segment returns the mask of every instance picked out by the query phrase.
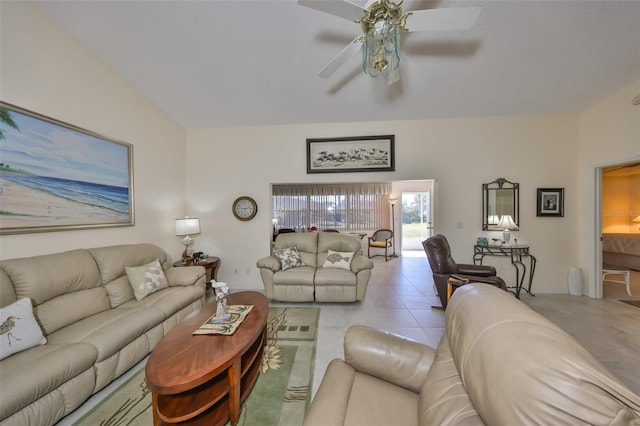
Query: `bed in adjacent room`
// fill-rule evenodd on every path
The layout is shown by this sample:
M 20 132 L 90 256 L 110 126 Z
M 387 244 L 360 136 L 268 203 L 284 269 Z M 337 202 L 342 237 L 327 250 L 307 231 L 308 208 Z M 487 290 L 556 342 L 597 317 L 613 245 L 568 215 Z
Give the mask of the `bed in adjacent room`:
M 602 242 L 603 260 L 603 265 L 610 268 L 615 267 L 615 268 L 630 269 L 640 271 L 640 234 L 636 234 L 604 233 Z

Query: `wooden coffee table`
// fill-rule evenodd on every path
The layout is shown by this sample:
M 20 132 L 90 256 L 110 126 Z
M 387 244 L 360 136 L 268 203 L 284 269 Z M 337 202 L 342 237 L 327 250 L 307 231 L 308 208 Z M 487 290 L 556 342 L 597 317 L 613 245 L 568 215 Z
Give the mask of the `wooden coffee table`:
M 253 388 L 258 377 L 266 341 L 266 324 L 269 307 L 267 298 L 259 292 L 248 291 L 230 294 L 228 304 L 254 305 L 252 310 L 233 335 L 192 335 L 215 311 L 215 302 L 210 302 L 184 319 L 163 338 L 152 352 L 146 366 L 147 384 L 152 393 L 154 425 L 186 424 L 193 425 L 223 425 L 230 420 L 233 425 L 237 425 L 241 406 Z

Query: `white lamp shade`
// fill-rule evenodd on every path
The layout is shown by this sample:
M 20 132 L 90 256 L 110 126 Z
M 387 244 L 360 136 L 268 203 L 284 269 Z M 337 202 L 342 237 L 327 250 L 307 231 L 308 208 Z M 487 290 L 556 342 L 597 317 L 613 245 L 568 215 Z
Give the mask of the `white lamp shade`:
M 179 236 L 198 234 L 200 233 L 200 225 L 199 218 L 192 218 L 186 217 L 182 218 L 176 219 L 175 225 L 176 229 L 176 235 Z
M 511 215 L 502 215 L 499 222 L 496 226 L 500 229 L 507 230 L 517 230 L 519 229 L 517 225 L 515 223 Z
M 632 218 L 632 222 L 640 222 L 640 215 L 638 216 L 633 219 Z

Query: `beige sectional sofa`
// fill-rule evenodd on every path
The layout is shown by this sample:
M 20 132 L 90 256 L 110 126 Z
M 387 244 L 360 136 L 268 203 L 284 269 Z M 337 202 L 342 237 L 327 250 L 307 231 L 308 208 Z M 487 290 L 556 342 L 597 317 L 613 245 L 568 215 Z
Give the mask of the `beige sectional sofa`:
M 446 332 L 436 350 L 402 337 L 368 327 L 356 326 L 349 329 L 344 340 L 345 361 L 336 359 L 330 363 L 304 421 L 304 426 L 359 425 L 547 425 L 640 425 L 640 397 L 631 392 L 577 342 L 556 326 L 499 288 L 482 284 L 469 284 L 456 290 L 446 309 Z
M 135 244 L 76 250 L 61 253 L 0 261 L 0 307 L 4 308 L 23 298 L 29 298 L 33 307 L 33 313 L 46 341 L 0 360 L 0 425 L 52 425 L 75 409 L 89 397 L 118 377 L 146 356 L 166 333 L 187 315 L 203 305 L 205 296 L 205 269 L 200 266 L 173 268 L 165 252 L 152 244 Z M 138 300 L 135 296 L 125 268 L 148 264 L 156 259 L 161 263 L 169 285 Z M 20 342 L 19 337 L 14 331 L 13 346 Z M 3 333 L 0 338 L 11 340 L 11 336 Z
M 316 301 L 321 302 L 354 302 L 363 300 L 373 267 L 373 263 L 363 256 L 360 238 L 351 235 L 329 232 L 307 232 L 305 233 L 287 233 L 278 235 L 273 248 L 274 252 L 295 248 L 303 264 L 288 268 L 283 268 L 283 263 L 277 256 L 273 255 L 260 259 L 257 263 L 263 282 L 266 296 L 270 299 L 279 301 L 300 302 Z

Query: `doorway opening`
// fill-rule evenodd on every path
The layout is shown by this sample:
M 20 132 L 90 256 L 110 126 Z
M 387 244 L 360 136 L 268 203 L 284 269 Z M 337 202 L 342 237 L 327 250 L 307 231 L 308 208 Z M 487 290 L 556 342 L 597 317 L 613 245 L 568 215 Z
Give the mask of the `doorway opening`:
M 433 219 L 433 208 L 432 189 L 428 189 L 423 191 L 403 191 L 401 197 L 401 226 L 402 230 L 401 235 L 401 250 L 404 255 L 423 255 L 423 249 L 422 242 L 433 234 L 434 230 Z
M 620 300 L 637 299 L 640 294 L 640 162 L 629 162 L 602 167 L 598 170 L 599 180 L 599 227 L 600 243 L 598 251 L 601 257 L 596 274 L 598 283 L 596 297 Z M 607 271 L 607 280 L 603 280 L 603 270 Z

